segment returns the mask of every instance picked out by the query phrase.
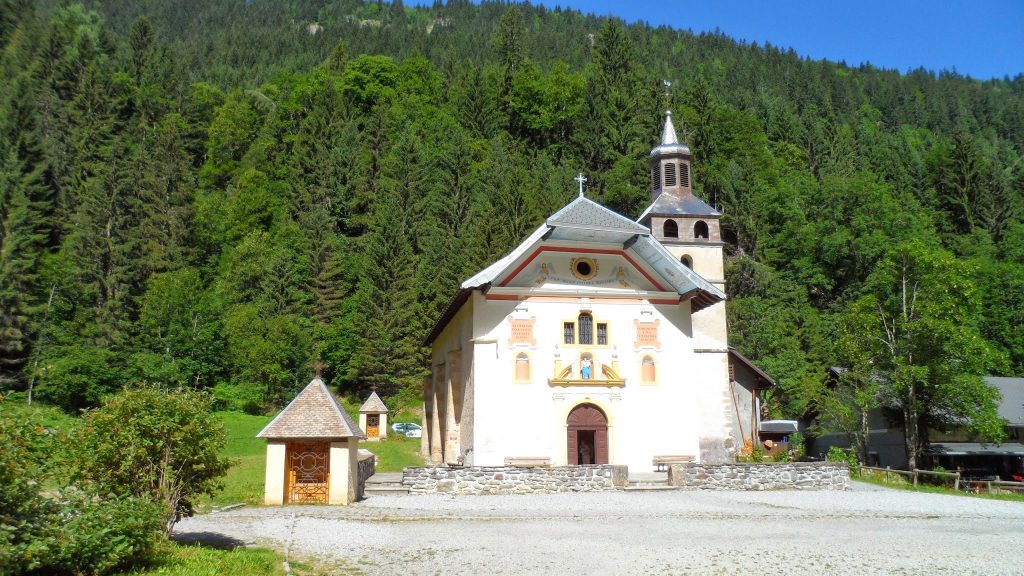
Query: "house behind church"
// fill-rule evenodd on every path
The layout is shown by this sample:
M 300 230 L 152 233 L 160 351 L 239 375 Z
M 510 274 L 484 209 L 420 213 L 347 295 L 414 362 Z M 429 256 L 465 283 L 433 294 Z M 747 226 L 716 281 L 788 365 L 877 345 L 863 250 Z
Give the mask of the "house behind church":
M 584 197 L 581 183 L 580 196 L 552 216 L 506 256 L 464 282 L 426 341 L 431 347 L 431 376 L 425 383 L 422 455 L 432 461 L 482 466 L 501 465 L 518 459 L 549 462 L 553 465 L 626 464 L 633 470 L 650 469 L 658 455 L 687 455 L 704 462 L 729 460 L 744 443 L 757 441 L 759 418 L 758 389 L 773 383 L 740 355 L 730 356 L 726 329 L 724 265 L 719 212 L 693 194 L 690 149 L 677 139 L 670 113 L 666 115 L 661 144 L 650 151 L 651 204 L 635 222 Z M 743 388 L 730 376 L 737 373 L 758 375 Z

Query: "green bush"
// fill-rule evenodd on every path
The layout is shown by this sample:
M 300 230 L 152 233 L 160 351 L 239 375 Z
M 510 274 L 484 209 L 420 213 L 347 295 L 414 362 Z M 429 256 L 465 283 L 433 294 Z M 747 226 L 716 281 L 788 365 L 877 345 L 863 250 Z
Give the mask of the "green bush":
M 53 539 L 60 544 L 46 572 L 56 569 L 63 573 L 86 574 L 104 574 L 145 562 L 151 558 L 158 542 L 162 541 L 162 517 L 160 507 L 148 501 L 131 497 L 117 500 L 101 501 L 76 494 L 62 503 L 59 518 Z
M 51 428 L 42 425 L 42 411 L 10 407 L 0 397 L 0 480 L 0 574 L 102 574 L 148 559 L 161 537 L 161 516 L 158 508 L 147 502 L 131 498 L 109 501 L 87 497 L 80 491 L 66 487 L 53 499 L 42 494 L 42 484 L 55 482 L 53 455 L 65 440 Z
M 78 438 L 76 478 L 94 493 L 103 496 L 142 498 L 161 505 L 167 533 L 181 517 L 191 515 L 193 497 L 202 494 L 211 495 L 220 488 L 219 480 L 228 470 L 231 461 L 220 454 L 226 443 L 224 427 L 211 411 L 212 398 L 207 394 L 186 389 L 165 390 L 152 386 L 125 389 L 107 400 L 101 408 L 88 412 L 84 417 L 84 427 Z
M 845 463 L 849 466 L 851 475 L 855 475 L 859 473 L 859 462 L 853 449 L 844 449 L 837 446 L 831 446 L 826 455 L 826 461 L 841 463 Z

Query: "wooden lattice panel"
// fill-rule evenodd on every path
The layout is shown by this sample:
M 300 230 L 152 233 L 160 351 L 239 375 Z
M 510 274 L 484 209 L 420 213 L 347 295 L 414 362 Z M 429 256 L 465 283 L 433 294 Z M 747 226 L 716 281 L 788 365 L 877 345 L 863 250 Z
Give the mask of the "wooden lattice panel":
M 329 479 L 328 467 L 329 459 L 329 444 L 325 442 L 311 442 L 307 443 L 291 443 L 288 447 L 288 503 L 327 503 L 329 491 L 328 485 Z
M 635 319 L 634 323 L 636 330 L 636 338 L 634 348 L 652 347 L 660 350 L 660 343 L 658 339 L 658 327 L 661 320 L 655 320 L 652 322 L 641 322 Z
M 511 335 L 509 342 L 509 346 L 522 345 L 527 345 L 532 347 L 536 347 L 536 341 L 534 337 L 534 325 L 537 318 L 523 319 L 510 318 L 508 320 L 511 327 Z

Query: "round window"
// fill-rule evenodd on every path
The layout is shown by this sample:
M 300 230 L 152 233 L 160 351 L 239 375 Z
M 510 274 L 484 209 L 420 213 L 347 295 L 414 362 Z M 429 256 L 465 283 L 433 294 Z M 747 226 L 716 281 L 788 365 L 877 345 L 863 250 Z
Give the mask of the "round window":
M 584 280 L 588 280 L 592 278 L 597 274 L 598 268 L 597 264 L 594 260 L 587 258 L 578 258 L 573 260 L 571 268 L 574 275 L 579 279 Z

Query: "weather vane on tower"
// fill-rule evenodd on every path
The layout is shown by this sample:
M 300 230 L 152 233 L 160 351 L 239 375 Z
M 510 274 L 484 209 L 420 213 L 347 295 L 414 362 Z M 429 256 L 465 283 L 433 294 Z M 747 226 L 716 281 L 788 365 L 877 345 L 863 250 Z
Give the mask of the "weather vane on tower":
M 672 95 L 671 90 L 672 83 L 668 80 L 663 80 L 664 91 L 663 95 L 665 98 L 665 103 L 666 109 L 670 108 Z

